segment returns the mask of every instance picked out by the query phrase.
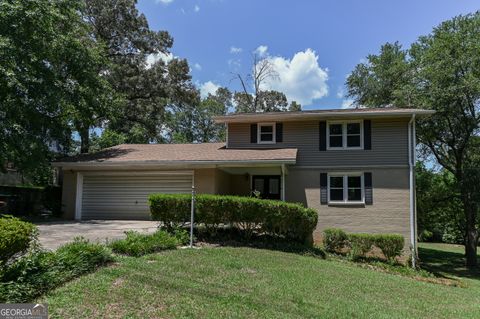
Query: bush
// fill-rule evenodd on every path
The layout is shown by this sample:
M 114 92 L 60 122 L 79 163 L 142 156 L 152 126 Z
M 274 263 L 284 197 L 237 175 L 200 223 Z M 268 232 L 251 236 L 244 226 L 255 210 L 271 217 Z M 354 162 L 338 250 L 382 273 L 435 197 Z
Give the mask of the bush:
M 421 231 L 418 237 L 419 237 L 418 240 L 422 242 L 428 242 L 432 241 L 433 237 L 434 237 L 434 233 L 430 231 L 425 229 L 426 230 Z
M 326 251 L 333 253 L 339 252 L 348 245 L 348 237 L 346 233 L 341 229 L 334 228 L 324 229 L 323 241 L 323 245 Z
M 103 245 L 91 243 L 81 238 L 76 238 L 74 242 L 65 245 L 59 248 L 56 252 L 38 251 L 33 251 L 20 258 L 0 271 L 0 302 L 3 303 L 7 302 L 12 303 L 28 302 L 54 288 L 82 274 L 92 271 L 98 267 L 111 262 L 113 258 L 109 250 Z
M 0 264 L 7 262 L 10 258 L 27 250 L 35 240 L 37 235 L 37 230 L 35 225 L 21 220 L 12 216 L 6 215 L 0 218 Z
M 361 257 L 365 257 L 366 255 L 371 249 L 374 243 L 374 235 L 368 234 L 349 234 L 348 236 L 349 244 L 351 248 L 350 253 L 350 257 L 355 260 Z
M 315 210 L 303 207 L 303 205 L 272 200 L 265 200 L 248 197 L 213 195 L 202 194 L 196 196 L 195 217 L 195 223 L 204 223 L 208 231 L 215 231 L 220 224 L 230 224 L 244 231 L 248 234 L 258 231 L 273 235 L 301 241 L 306 241 L 311 237 L 313 230 L 316 226 L 318 217 Z M 190 220 L 191 196 L 186 194 L 153 194 L 149 198 L 152 219 L 163 222 L 168 227 L 184 224 Z
M 404 246 L 404 238 L 402 235 L 394 234 L 377 234 L 373 236 L 373 244 L 381 250 L 385 257 L 389 262 L 393 262 L 397 256 L 400 256 Z
M 133 256 L 139 256 L 164 250 L 177 248 L 176 247 L 181 244 L 181 240 L 185 240 L 185 236 L 184 233 L 177 232 L 179 239 L 174 235 L 169 234 L 168 232 L 159 230 L 152 234 L 142 234 L 135 231 L 127 231 L 125 239 L 113 241 L 110 246 L 115 253 L 118 253 Z

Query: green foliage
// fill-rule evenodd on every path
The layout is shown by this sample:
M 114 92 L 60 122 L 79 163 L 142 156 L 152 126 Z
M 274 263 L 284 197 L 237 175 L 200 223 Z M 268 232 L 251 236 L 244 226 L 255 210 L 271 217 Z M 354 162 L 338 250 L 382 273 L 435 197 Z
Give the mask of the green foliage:
M 341 252 L 348 244 L 348 235 L 341 229 L 334 228 L 330 228 L 323 231 L 323 245 L 326 251 L 332 253 Z
M 444 169 L 437 172 L 427 169 L 421 163 L 417 163 L 416 168 L 417 208 L 417 217 L 419 232 L 420 236 L 425 231 L 432 233 L 431 240 L 442 242 L 443 241 L 451 243 L 464 244 L 465 224 L 463 209 L 458 188 L 455 182 L 455 178 L 452 173 Z M 419 238 L 422 242 L 425 238 Z
M 200 142 L 200 143 L 224 141 L 226 132 L 224 124 L 218 124 L 213 121 L 213 116 L 225 115 L 231 99 L 231 93 L 225 88 L 219 88 L 214 95 L 210 94 L 205 98 L 201 100 L 196 100 L 188 104 L 178 104 L 173 106 L 169 115 L 169 140 L 176 143 L 185 143 Z
M 455 185 L 463 210 L 456 212 L 465 224 L 465 245 L 468 267 L 476 267 L 477 263 L 476 249 L 478 242 L 478 212 L 480 204 L 480 174 L 478 168 L 480 164 L 478 131 L 480 127 L 480 47 L 480 10 L 474 13 L 455 17 L 440 24 L 428 35 L 419 37 L 408 50 L 402 50 L 398 44 L 383 46 L 379 55 L 369 55 L 366 62 L 358 65 L 347 80 L 349 95 L 359 104 L 369 107 L 394 105 L 400 107 L 410 107 L 415 106 L 437 111 L 433 115 L 420 120 L 417 131 L 422 153 L 433 156 L 440 165 L 454 176 Z
M 196 196 L 195 217 L 195 223 L 204 223 L 207 228 L 213 231 L 221 224 L 230 224 L 249 233 L 260 231 L 271 235 L 284 237 L 300 241 L 305 241 L 309 240 L 316 225 L 318 217 L 316 211 L 297 204 L 271 200 L 265 200 L 247 197 L 212 195 L 202 194 Z M 179 225 L 190 220 L 191 195 L 185 194 L 152 194 L 149 198 L 152 219 L 160 221 L 168 225 Z
M 59 248 L 56 252 L 38 251 L 33 251 L 17 260 L 13 263 L 1 269 L 0 274 L 0 302 L 4 303 L 7 302 L 11 303 L 28 302 L 56 287 L 82 274 L 90 272 L 101 266 L 105 265 L 113 260 L 110 251 L 103 245 L 90 243 L 84 239 L 76 238 L 74 242 L 65 245 Z
M 36 238 L 37 232 L 35 225 L 21 220 L 12 216 L 4 216 L 0 218 L 0 264 L 7 262 L 10 258 L 27 250 L 32 244 Z
M 18 169 L 28 174 L 38 176 L 38 170 L 46 166 L 52 158 L 52 146 L 66 153 L 72 146 L 72 131 L 84 132 L 104 118 L 109 112 L 113 100 L 110 86 L 104 77 L 99 72 L 107 62 L 102 55 L 101 46 L 90 37 L 88 26 L 79 13 L 83 5 L 83 0 L 61 0 L 57 1 L 41 0 L 24 1 L 18 0 L 0 1 L 0 59 L 2 63 L 0 70 L 0 151 L 0 163 L 13 162 Z
M 428 242 L 432 240 L 433 238 L 433 232 L 429 231 L 425 229 L 422 231 L 421 231 L 418 237 L 419 241 L 424 242 Z
M 349 255 L 351 259 L 356 260 L 362 257 L 364 258 L 369 251 L 374 247 L 376 247 L 380 249 L 387 260 L 392 264 L 396 257 L 401 256 L 404 245 L 404 238 L 402 235 L 394 234 L 377 234 L 355 233 L 350 233 L 348 234 L 341 229 L 334 228 L 324 229 L 323 239 L 323 243 L 325 250 L 331 253 L 343 252 L 344 247 L 349 249 Z
M 178 231 L 173 235 L 172 235 L 165 231 L 159 230 L 152 234 L 144 234 L 134 231 L 126 231 L 126 238 L 114 241 L 109 245 L 115 253 L 123 254 L 133 256 L 139 256 L 169 249 L 174 249 L 185 240 L 185 233 Z
M 397 256 L 400 256 L 404 247 L 404 238 L 402 235 L 394 234 L 377 234 L 373 236 L 373 245 L 379 248 L 389 262 L 393 262 Z
M 355 260 L 361 257 L 365 257 L 367 253 L 371 250 L 374 243 L 374 235 L 370 234 L 348 234 L 349 245 L 351 249 L 349 254 L 352 259 Z
M 98 151 L 102 149 L 114 146 L 125 143 L 127 139 L 125 135 L 117 132 L 107 129 L 105 130 L 104 130 L 100 136 L 94 134 L 91 139 L 90 151 Z

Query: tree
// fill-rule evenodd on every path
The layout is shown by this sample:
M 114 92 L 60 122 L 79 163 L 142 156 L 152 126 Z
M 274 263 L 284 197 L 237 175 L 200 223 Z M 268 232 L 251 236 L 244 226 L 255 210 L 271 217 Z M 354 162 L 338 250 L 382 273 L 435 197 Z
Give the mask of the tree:
M 137 0 L 117 0 L 106 2 L 102 0 L 86 0 L 85 18 L 93 27 L 92 37 L 97 41 L 105 44 L 105 54 L 112 64 L 104 72 L 115 91 L 122 95 L 124 102 L 114 115 L 105 125 L 108 129 L 126 137 L 126 142 L 135 143 L 160 142 L 165 141 L 162 133 L 167 115 L 166 109 L 170 104 L 183 105 L 182 99 L 188 99 L 195 89 L 191 82 L 190 69 L 186 60 L 170 58 L 169 50 L 173 44 L 173 39 L 166 31 L 152 32 L 144 15 L 139 13 L 136 7 Z
M 228 108 L 231 102 L 231 93 L 225 88 L 219 88 L 214 95 L 210 94 L 204 99 L 200 101 L 198 95 L 188 104 L 184 105 L 178 109 L 173 109 L 171 115 L 171 122 L 169 123 L 170 133 L 170 141 L 177 143 L 196 143 L 217 142 L 225 140 L 225 129 L 223 125 L 214 123 L 213 116 L 222 115 L 226 114 Z
M 260 58 L 257 54 L 253 54 L 252 72 L 244 77 L 237 73 L 234 77 L 241 83 L 242 91 L 234 93 L 233 97 L 236 108 L 236 112 L 264 112 L 285 111 L 289 110 L 287 98 L 284 93 L 273 90 L 265 90 L 263 88 L 268 80 L 278 79 L 278 75 L 273 65 L 268 58 Z M 293 101 L 291 107 L 294 110 L 300 110 L 301 106 L 297 103 Z M 250 88 L 254 92 L 250 94 Z
M 0 2 L 0 91 L 0 162 L 13 162 L 21 172 L 36 171 L 47 164 L 53 155 L 52 151 L 67 153 L 72 147 L 72 132 L 78 130 L 82 135 L 82 130 L 92 125 L 108 114 L 115 99 L 109 84 L 97 71 L 108 62 L 102 56 L 103 49 L 90 37 L 89 27 L 78 13 L 83 9 L 81 1 L 59 0 L 60 1 L 35 0 L 29 1 L 10 0 Z
M 418 135 L 421 149 L 434 156 L 437 162 L 454 176 L 456 185 L 462 205 L 465 224 L 465 250 L 468 267 L 477 267 L 476 253 L 478 241 L 478 187 L 479 183 L 478 138 L 480 122 L 480 53 L 480 12 L 476 13 L 457 17 L 442 23 L 429 35 L 420 37 L 407 51 L 402 51 L 397 44 L 383 46 L 379 55 L 371 55 L 367 57 L 368 62 L 359 64 L 348 78 L 347 83 L 349 94 L 357 103 L 367 107 L 394 105 L 402 107 L 416 107 L 436 110 L 434 115 L 419 122 Z
M 456 186 L 455 178 L 452 173 L 444 169 L 437 171 L 427 169 L 422 162 L 418 162 L 416 166 L 417 213 L 417 219 L 420 238 L 422 233 L 426 232 L 431 234 L 434 240 L 458 244 L 464 244 L 465 224 L 465 220 L 459 212 L 463 210 L 458 190 Z

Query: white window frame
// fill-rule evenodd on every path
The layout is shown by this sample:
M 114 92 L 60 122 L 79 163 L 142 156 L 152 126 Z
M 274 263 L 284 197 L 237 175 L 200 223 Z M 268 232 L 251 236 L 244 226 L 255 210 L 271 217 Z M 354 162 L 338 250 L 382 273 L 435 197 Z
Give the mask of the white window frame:
M 329 173 L 327 176 L 327 186 L 328 204 L 338 204 L 347 205 L 351 204 L 355 205 L 360 204 L 365 204 L 365 193 L 364 172 L 339 172 L 337 173 Z M 361 177 L 361 201 L 356 201 L 348 200 L 348 177 Z M 343 177 L 343 201 L 335 200 L 330 199 L 330 177 Z
M 276 123 L 272 122 L 267 122 L 269 123 L 258 123 L 257 126 L 257 144 L 276 144 Z M 261 128 L 263 127 L 267 127 L 270 126 L 272 127 L 272 141 L 261 141 Z
M 327 150 L 363 150 L 364 148 L 364 133 L 363 120 L 351 120 L 347 121 L 331 121 L 327 122 Z M 360 146 L 348 147 L 347 144 L 347 124 L 351 124 L 349 123 L 359 123 L 360 125 Z M 341 124 L 342 126 L 342 146 L 340 147 L 331 147 L 330 144 L 330 125 L 332 125 L 333 124 Z

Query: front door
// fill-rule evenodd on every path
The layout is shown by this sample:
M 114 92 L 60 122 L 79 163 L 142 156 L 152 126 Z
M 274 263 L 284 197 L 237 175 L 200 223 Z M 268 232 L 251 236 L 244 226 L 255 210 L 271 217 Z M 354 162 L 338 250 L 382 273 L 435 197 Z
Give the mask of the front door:
M 281 176 L 252 176 L 252 192 L 257 190 L 260 194 L 260 197 L 264 199 L 280 199 L 280 186 Z

